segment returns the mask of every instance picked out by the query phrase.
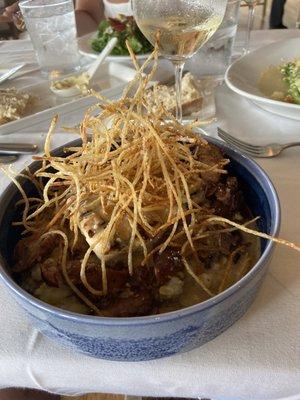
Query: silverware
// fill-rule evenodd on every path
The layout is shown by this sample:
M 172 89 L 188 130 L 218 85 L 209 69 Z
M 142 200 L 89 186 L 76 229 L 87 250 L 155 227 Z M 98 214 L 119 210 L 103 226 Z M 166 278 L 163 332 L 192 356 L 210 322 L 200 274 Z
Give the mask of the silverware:
M 0 76 L 0 84 L 9 78 L 23 67 L 27 63 L 21 63 L 14 67 L 9 70 Z
M 36 153 L 38 150 L 38 145 L 34 144 L 22 143 L 0 143 L 0 153 L 11 154 L 29 154 Z
M 272 143 L 265 145 L 253 145 L 236 138 L 226 132 L 222 129 L 218 127 L 218 136 L 232 146 L 253 157 L 258 157 L 265 158 L 274 157 L 280 154 L 283 150 L 291 147 L 300 146 L 300 142 L 293 142 L 284 144 Z
M 15 73 L 14 76 L 9 77 L 8 80 L 18 78 L 25 75 L 30 74 L 33 72 L 40 71 L 40 68 L 39 67 L 35 67 L 30 69 L 25 69 L 24 71 L 20 71 Z
M 3 155 L 5 156 L 0 155 L 0 163 L 7 164 L 7 163 L 11 163 L 15 162 L 18 158 L 18 156 L 16 155 L 9 155 L 7 156 Z

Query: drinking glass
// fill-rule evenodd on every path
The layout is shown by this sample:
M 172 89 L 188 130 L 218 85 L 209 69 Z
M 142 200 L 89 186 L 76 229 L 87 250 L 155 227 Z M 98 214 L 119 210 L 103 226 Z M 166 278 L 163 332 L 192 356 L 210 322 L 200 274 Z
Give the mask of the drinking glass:
M 248 15 L 247 26 L 245 43 L 243 51 L 244 55 L 245 54 L 249 53 L 250 41 L 251 32 L 253 27 L 254 17 L 255 12 L 255 8 L 258 2 L 258 0 L 244 0 L 244 1 L 248 6 Z
M 25 23 L 35 50 L 41 70 L 46 74 L 62 74 L 69 73 L 77 69 L 79 65 L 79 54 L 77 45 L 75 16 L 73 0 L 25 0 L 18 3 L 23 15 Z
M 227 0 L 131 0 L 132 6 L 133 14 L 140 29 L 145 36 L 153 45 L 157 42 L 162 56 L 172 62 L 175 68 L 176 108 L 176 118 L 180 121 L 182 120 L 181 89 L 182 72 L 186 60 L 194 55 L 200 47 L 202 47 L 218 28 L 222 21 L 226 8 Z
M 186 61 L 186 70 L 189 71 L 199 79 L 210 77 L 219 82 L 223 81 L 225 73 L 232 60 L 233 50 L 237 30 L 241 0 L 228 0 L 224 17 L 222 22 L 218 29 L 208 41 L 191 59 Z

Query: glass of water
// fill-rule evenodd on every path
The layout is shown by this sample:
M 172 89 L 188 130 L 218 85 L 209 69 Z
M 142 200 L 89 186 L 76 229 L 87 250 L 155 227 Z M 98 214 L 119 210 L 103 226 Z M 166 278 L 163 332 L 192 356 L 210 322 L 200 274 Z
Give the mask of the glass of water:
M 241 0 L 228 0 L 224 17 L 222 23 L 214 35 L 210 39 L 194 57 L 188 61 L 186 68 L 192 72 L 196 76 L 200 77 L 207 76 L 214 77 L 215 80 L 222 81 L 226 70 L 230 64 L 233 52 L 233 48 L 237 29 L 239 14 Z
M 28 31 L 36 53 L 39 64 L 43 73 L 47 75 L 53 74 L 57 75 L 70 73 L 77 70 L 79 66 L 79 55 L 76 35 L 77 35 L 73 0 L 22 0 L 19 4 Z

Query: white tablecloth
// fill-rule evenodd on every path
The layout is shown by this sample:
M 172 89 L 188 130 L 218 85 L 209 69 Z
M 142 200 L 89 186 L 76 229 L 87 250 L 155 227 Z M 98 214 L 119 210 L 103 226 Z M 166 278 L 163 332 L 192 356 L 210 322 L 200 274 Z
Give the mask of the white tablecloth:
M 300 320 L 300 258 L 299 254 L 283 247 L 278 247 L 265 282 L 257 298 L 246 315 L 223 334 L 204 346 L 188 353 L 154 361 L 134 363 L 111 362 L 82 356 L 60 346 L 38 333 L 28 323 L 22 311 L 9 296 L 4 287 L 0 285 L 0 387 L 16 386 L 33 387 L 63 393 L 105 392 L 155 396 L 193 397 L 198 398 L 259 400 L 266 399 L 300 399 L 300 348 L 299 344 Z M 249 102 L 238 97 L 222 86 L 217 92 L 217 107 L 218 123 L 252 142 L 267 141 L 271 138 L 282 141 L 299 137 L 300 129 L 299 122 L 286 120 L 259 110 Z M 299 211 L 300 185 L 300 148 L 295 148 L 286 151 L 280 158 L 259 161 L 271 177 L 278 191 L 282 207 L 282 222 L 281 237 L 300 243 Z M 295 36 L 299 31 L 270 32 L 254 32 L 253 46 L 261 45 L 288 36 Z M 10 135 L 0 139 L 4 141 L 14 140 L 43 141 L 43 134 L 29 132 L 21 135 Z M 54 144 L 59 145 L 71 139 L 70 134 L 60 134 L 55 137 Z M 24 156 L 14 165 L 17 171 L 31 161 Z M 0 177 L 0 191 L 9 183 L 6 178 Z M 216 126 L 211 125 L 208 131 L 215 136 Z M 70 124 L 78 122 L 78 116 L 73 116 Z M 6 43 L 0 49 L 2 59 Z

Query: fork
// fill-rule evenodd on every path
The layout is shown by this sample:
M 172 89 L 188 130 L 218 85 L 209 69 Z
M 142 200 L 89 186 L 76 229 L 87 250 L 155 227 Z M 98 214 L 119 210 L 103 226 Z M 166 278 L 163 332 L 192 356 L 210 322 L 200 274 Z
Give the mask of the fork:
M 278 156 L 282 151 L 286 149 L 291 147 L 300 146 L 300 142 L 293 142 L 284 144 L 272 143 L 265 145 L 253 145 L 249 143 L 243 141 L 234 137 L 219 127 L 217 128 L 218 136 L 232 146 L 253 157 L 257 157 L 266 158 Z

